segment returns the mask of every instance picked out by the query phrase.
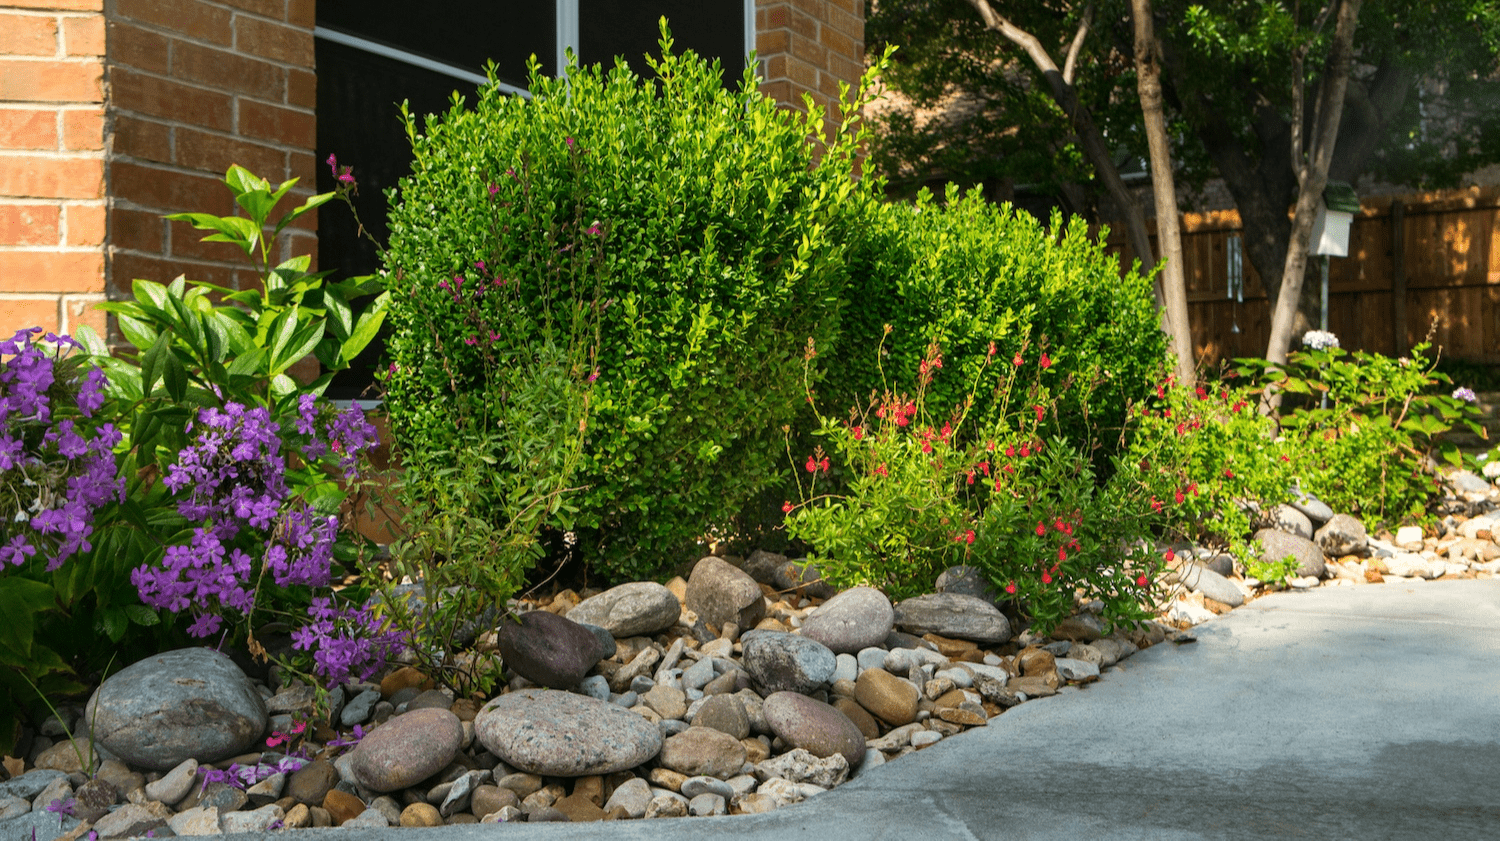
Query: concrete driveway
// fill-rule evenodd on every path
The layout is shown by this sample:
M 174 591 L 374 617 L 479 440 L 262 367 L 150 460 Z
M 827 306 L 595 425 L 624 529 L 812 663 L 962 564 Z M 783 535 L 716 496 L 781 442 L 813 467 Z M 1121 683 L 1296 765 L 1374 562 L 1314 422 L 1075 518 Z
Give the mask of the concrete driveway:
M 709 838 L 926 841 L 930 839 L 1428 839 L 1500 838 L 1500 580 L 1335 587 L 1272 595 L 1196 629 L 1197 643 L 1160 645 L 1135 655 L 1091 686 L 1020 705 L 987 726 L 906 757 L 801 805 L 758 816 L 576 824 L 473 825 L 419 830 L 307 830 L 314 836 L 396 841 L 467 841 L 484 838 L 685 841 Z

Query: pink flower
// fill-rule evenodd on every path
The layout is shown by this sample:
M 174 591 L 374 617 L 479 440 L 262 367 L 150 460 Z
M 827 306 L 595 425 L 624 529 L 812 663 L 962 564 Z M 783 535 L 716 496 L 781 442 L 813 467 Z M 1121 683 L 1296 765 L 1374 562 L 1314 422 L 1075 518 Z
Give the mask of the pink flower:
M 794 507 L 790 501 L 785 501 L 782 507 L 782 511 L 785 513 L 790 513 Z
M 1044 369 L 1050 368 L 1052 364 L 1050 357 L 1043 351 L 1040 362 L 1040 366 Z
M 1023 358 L 1019 352 L 1014 355 L 1012 361 L 1013 365 L 1018 367 L 1022 365 L 1024 362 Z
M 464 343 L 467 345 L 472 346 L 477 344 L 478 340 L 477 336 L 469 336 L 464 339 Z
M 584 232 L 590 235 L 597 236 L 602 235 L 602 229 L 596 221 Z
M 596 368 L 590 373 L 586 379 L 586 381 L 590 383 L 594 382 L 598 379 L 600 372 L 598 368 Z
M 857 441 L 862 439 L 864 435 L 864 432 L 861 426 L 854 426 L 851 430 L 853 438 Z
M 888 476 L 887 466 L 883 463 L 875 468 L 873 472 L 877 475 L 884 477 Z
M 498 185 L 494 183 L 490 183 L 487 188 L 490 196 L 496 195 L 499 191 Z M 510 174 L 509 169 L 506 174 Z
M 1017 585 L 1013 582 L 1009 582 L 1005 587 L 1006 593 L 1013 595 L 1017 592 Z
M 565 138 L 565 144 L 571 149 L 574 145 L 574 139 L 570 136 Z

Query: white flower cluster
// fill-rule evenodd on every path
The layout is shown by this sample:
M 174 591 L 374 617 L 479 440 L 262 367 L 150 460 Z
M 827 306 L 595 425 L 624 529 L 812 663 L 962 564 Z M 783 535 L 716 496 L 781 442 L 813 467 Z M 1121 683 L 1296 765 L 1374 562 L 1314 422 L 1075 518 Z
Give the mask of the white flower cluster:
M 1455 399 L 1471 403 L 1476 403 L 1478 399 L 1476 393 L 1471 389 L 1467 387 L 1460 387 L 1453 391 L 1451 396 Z
M 1312 330 L 1303 335 L 1302 340 L 1303 346 L 1316 350 L 1341 347 L 1337 336 L 1330 332 L 1321 330 Z

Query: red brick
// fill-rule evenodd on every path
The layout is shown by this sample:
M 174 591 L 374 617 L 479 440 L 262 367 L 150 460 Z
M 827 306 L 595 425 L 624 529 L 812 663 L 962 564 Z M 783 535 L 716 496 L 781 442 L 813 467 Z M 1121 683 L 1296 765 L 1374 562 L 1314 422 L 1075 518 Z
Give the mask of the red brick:
M 102 204 L 88 205 L 75 205 L 67 205 L 64 211 L 67 230 L 66 245 L 74 247 L 99 246 L 104 245 L 106 234 L 106 209 Z
M 864 73 L 865 67 L 861 60 L 852 60 L 835 55 L 829 55 L 826 70 L 835 77 L 849 82 L 853 86 L 857 86 Z
M 844 11 L 852 15 L 858 15 L 863 16 L 863 5 L 861 0 L 826 0 L 826 3 L 830 10 L 839 9 Z
M 114 161 L 111 168 L 112 188 L 113 197 L 144 209 L 156 210 L 162 213 L 199 212 L 228 215 L 233 203 L 220 177 L 188 174 L 150 167 L 127 161 Z
M 61 328 L 70 335 L 76 335 L 79 327 L 87 325 L 100 337 L 107 337 L 107 326 L 108 314 L 96 306 L 103 301 L 102 296 L 63 296 L 60 309 L 65 320 Z
M 96 250 L 77 252 L 36 251 L 0 251 L 0 277 L 5 278 L 6 292 L 103 292 L 103 253 Z
M 291 0 L 288 4 L 286 19 L 292 25 L 309 29 L 313 28 L 315 24 L 315 0 Z
M 315 73 L 290 67 L 287 71 L 287 91 L 285 100 L 288 105 L 311 109 L 316 107 L 316 99 L 317 85 Z
M 313 149 L 316 142 L 316 117 L 310 112 L 296 111 L 281 107 L 242 99 L 239 103 L 239 133 L 249 137 L 254 137 L 305 149 Z
M 103 11 L 103 0 L 6 0 L 7 7 L 34 9 L 77 11 Z
M 171 141 L 171 129 L 166 125 L 126 114 L 119 114 L 114 119 L 113 150 L 115 155 L 137 158 L 162 163 L 172 162 Z
M 233 14 L 230 10 L 195 0 L 117 0 L 114 15 L 152 25 L 168 33 L 179 34 L 229 47 L 233 39 L 231 22 Z
M 214 173 L 223 173 L 233 164 L 238 164 L 258 175 L 277 183 L 282 180 L 285 172 L 285 152 L 236 138 L 212 134 L 181 127 L 176 132 L 175 143 L 176 163 L 184 167 Z
M 278 19 L 282 17 L 285 6 L 284 0 L 218 0 L 221 4 L 267 17 Z
M 818 83 L 818 68 L 814 65 L 791 57 L 786 63 L 786 74 L 796 86 L 811 89 L 816 88 Z
M 103 184 L 103 161 L 98 159 L 45 158 L 32 155 L 0 154 L 0 195 L 22 198 L 72 198 L 89 199 L 101 197 Z
M 22 329 L 33 327 L 41 327 L 44 331 L 55 332 L 59 331 L 59 300 L 55 297 L 42 298 L 8 299 L 0 300 L 0 331 L 9 336 Z
M 163 283 L 169 282 L 181 274 L 191 279 L 229 286 L 234 283 L 234 272 L 228 267 L 217 265 L 187 262 L 179 259 L 169 259 L 156 255 L 137 254 L 125 252 L 113 252 L 110 257 L 110 286 L 119 293 L 129 293 L 134 279 L 145 279 Z
M 70 109 L 63 112 L 63 149 L 73 151 L 91 151 L 103 149 L 103 114 L 101 109 Z
M 54 56 L 57 52 L 57 18 L 51 16 L 0 13 L 0 54 L 38 56 Z
M 102 65 L 100 61 L 29 61 L 0 59 L 0 100 L 39 102 L 102 102 Z
M 790 33 L 783 29 L 761 31 L 756 34 L 756 49 L 758 56 L 764 57 L 779 53 L 784 53 L 789 50 L 790 40 Z
M 758 27 L 758 31 L 763 31 L 788 27 L 791 19 L 792 10 L 782 3 L 765 9 L 766 18 L 763 26 Z
M 788 78 L 789 73 L 787 65 L 790 59 L 785 54 L 773 54 L 763 59 L 762 66 L 763 77 L 768 81 Z
M 828 50 L 812 38 L 806 38 L 794 34 L 791 40 L 791 47 L 790 54 L 817 67 L 827 66 Z
M 233 124 L 232 98 L 227 94 L 147 76 L 125 68 L 115 67 L 111 74 L 113 104 L 118 110 L 131 111 L 222 131 L 231 131 Z
M 56 205 L 0 205 L 0 246 L 34 246 L 57 245 L 60 241 L 60 208 Z
M 105 21 L 103 15 L 94 15 L 86 17 L 65 18 L 63 22 L 64 42 L 67 56 L 99 56 L 105 54 Z
M 289 157 L 288 178 L 299 178 L 299 187 L 315 188 L 318 163 L 315 155 L 308 152 L 290 152 Z M 317 213 L 309 213 L 300 218 L 317 218 Z M 294 193 L 299 192 L 294 189 Z
M 235 47 L 240 52 L 303 67 L 312 67 L 314 63 L 314 41 L 312 30 L 240 16 L 235 19 Z
M 164 250 L 164 233 L 167 223 L 163 220 L 158 212 L 129 208 L 115 207 L 110 209 L 110 243 L 112 247 L 129 251 L 160 253 Z
M 830 8 L 828 16 L 824 20 L 824 28 L 831 27 L 857 41 L 862 43 L 864 36 L 864 15 L 855 15 L 836 8 Z
M 22 108 L 0 108 L 0 149 L 16 150 L 37 149 L 52 150 L 58 148 L 57 112 L 52 109 Z
M 762 83 L 758 89 L 766 96 L 784 105 L 793 104 L 791 100 L 793 92 L 791 82 L 784 79 Z
M 172 77 L 182 81 L 197 84 L 203 87 L 221 89 L 267 99 L 281 100 L 285 89 L 284 72 L 280 67 L 232 52 L 180 41 L 173 43 Z
M 829 50 L 845 56 L 854 56 L 858 54 L 858 48 L 854 39 L 838 31 L 830 26 L 822 26 L 819 37 L 821 44 Z
M 111 20 L 107 23 L 111 65 L 123 66 L 165 75 L 169 72 L 171 39 L 160 33 L 117 20 Z

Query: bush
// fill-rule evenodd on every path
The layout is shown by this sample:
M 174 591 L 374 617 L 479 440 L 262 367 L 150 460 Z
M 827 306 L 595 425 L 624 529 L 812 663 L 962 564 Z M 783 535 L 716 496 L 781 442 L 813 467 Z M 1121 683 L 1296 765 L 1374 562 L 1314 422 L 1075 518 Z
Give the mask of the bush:
M 566 79 L 549 79 L 533 67 L 530 100 L 486 88 L 470 111 L 457 97 L 448 113 L 428 118 L 423 130 L 406 114 L 415 157 L 412 172 L 391 195 L 388 283 L 393 292 L 387 405 L 397 441 L 411 451 L 460 453 L 502 406 L 507 394 L 487 385 L 509 359 L 489 347 L 499 299 L 480 295 L 481 287 L 514 284 L 516 304 L 538 321 L 549 307 L 585 305 L 598 313 L 592 415 L 578 475 L 576 529 L 595 570 L 613 579 L 656 576 L 682 558 L 707 531 L 722 527 L 779 475 L 782 426 L 795 423 L 801 407 L 801 347 L 808 338 L 827 345 L 836 334 L 846 273 L 838 213 L 861 189 L 851 177 L 853 133 L 842 135 L 816 157 L 806 137 L 820 133 L 820 113 L 793 114 L 758 93 L 748 72 L 738 93 L 722 89 L 718 69 L 690 53 L 676 56 L 664 34 L 662 60 L 650 62 L 654 78 L 644 80 L 621 62 L 611 69 L 569 67 Z
M 1019 354 L 1029 363 L 1048 353 L 1054 373 L 1086 386 L 1060 393 L 1061 434 L 1076 445 L 1092 438 L 1097 430 L 1123 427 L 1127 401 L 1142 396 L 1167 351 L 1148 280 L 1133 272 L 1121 279 L 1117 263 L 1077 218 L 1065 225 L 1057 213 L 1045 228 L 1028 214 L 986 202 L 977 190 L 964 194 L 951 186 L 940 204 L 924 191 L 914 204 L 869 204 L 862 223 L 864 237 L 851 255 L 851 283 L 838 346 L 827 355 L 827 374 L 818 392 L 828 406 L 862 405 L 886 387 L 870 350 L 880 343 L 885 324 L 894 328 L 880 361 L 886 370 L 915 371 L 929 343 L 941 344 L 950 376 L 934 382 L 928 400 L 939 406 L 957 405 L 985 363 L 991 341 L 1005 361 Z M 997 397 L 992 389 L 976 392 L 973 413 L 987 418 Z

